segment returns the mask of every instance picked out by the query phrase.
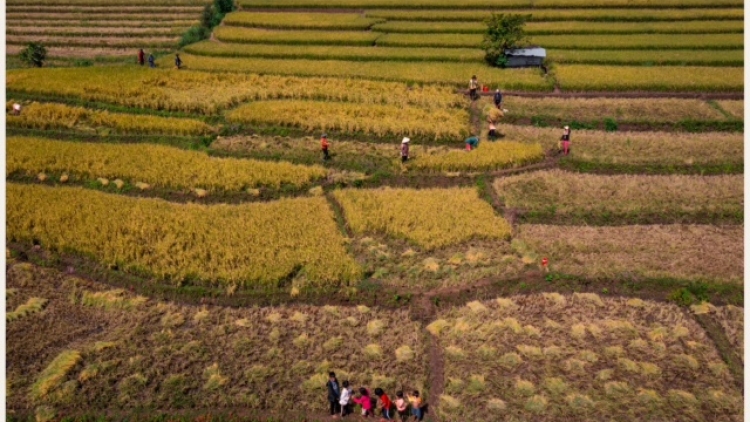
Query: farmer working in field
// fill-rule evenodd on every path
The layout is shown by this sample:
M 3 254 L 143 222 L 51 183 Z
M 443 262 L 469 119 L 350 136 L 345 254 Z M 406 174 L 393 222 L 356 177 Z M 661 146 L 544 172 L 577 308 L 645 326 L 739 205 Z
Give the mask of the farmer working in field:
M 570 127 L 566 125 L 564 128 L 563 134 L 560 140 L 559 148 L 563 153 L 566 157 L 569 153 L 570 147 L 570 136 L 571 132 Z
M 325 161 L 330 159 L 329 150 L 329 143 L 327 138 L 327 134 L 323 133 L 321 137 L 321 149 L 323 153 L 323 157 Z
M 410 140 L 408 137 L 404 137 L 401 144 L 401 159 L 402 163 L 406 162 L 409 158 L 409 144 Z
M 476 135 L 472 134 L 473 135 L 465 140 L 466 147 L 466 151 L 472 151 L 470 150 L 475 149 L 478 147 L 479 139 Z
M 175 59 L 175 65 L 176 69 L 180 69 L 182 66 L 182 61 L 179 56 L 179 54 L 176 54 Z
M 478 97 L 477 93 L 478 85 L 478 81 L 476 75 L 473 75 L 471 79 L 470 78 L 469 89 L 469 94 L 472 101 L 477 99 Z
M 502 94 L 499 89 L 496 89 L 496 91 L 493 98 L 494 103 L 496 107 L 496 108 L 501 109 L 501 104 L 503 99 Z
M 137 54 L 139 66 L 140 65 L 143 66 L 144 64 L 144 53 L 143 49 L 139 49 L 138 56 Z
M 153 55 L 154 54 L 149 54 L 148 59 L 148 61 L 150 68 L 155 68 L 155 59 Z

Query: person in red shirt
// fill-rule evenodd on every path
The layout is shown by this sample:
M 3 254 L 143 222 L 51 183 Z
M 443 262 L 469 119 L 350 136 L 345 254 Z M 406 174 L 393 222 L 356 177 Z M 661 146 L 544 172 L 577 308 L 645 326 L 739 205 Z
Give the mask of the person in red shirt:
M 379 397 L 380 401 L 382 405 L 381 409 L 383 418 L 386 420 L 391 420 L 391 413 L 392 403 L 389 398 L 381 388 L 375 388 L 374 392 L 377 397 Z
M 143 66 L 144 64 L 144 53 L 143 49 L 140 49 L 138 53 L 138 61 L 139 65 Z
M 329 150 L 329 144 L 326 133 L 321 136 L 321 148 L 324 156 L 324 160 L 328 160 L 330 159 Z

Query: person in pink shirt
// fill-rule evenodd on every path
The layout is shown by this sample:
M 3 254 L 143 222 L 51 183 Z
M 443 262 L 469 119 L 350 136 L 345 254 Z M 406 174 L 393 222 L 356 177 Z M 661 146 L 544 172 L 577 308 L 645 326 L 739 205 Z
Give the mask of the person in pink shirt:
M 372 401 L 369 392 L 366 388 L 360 386 L 359 391 L 359 397 L 353 397 L 352 400 L 354 403 L 359 404 L 362 408 L 362 416 L 364 417 L 373 416 Z

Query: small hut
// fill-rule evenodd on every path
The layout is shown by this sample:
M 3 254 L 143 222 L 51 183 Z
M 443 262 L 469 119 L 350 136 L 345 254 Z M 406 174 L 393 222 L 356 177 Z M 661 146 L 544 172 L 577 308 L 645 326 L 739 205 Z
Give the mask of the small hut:
M 529 67 L 539 67 L 543 66 L 546 55 L 546 49 L 538 47 L 529 48 L 507 49 L 504 54 L 507 60 L 506 67 L 510 68 Z

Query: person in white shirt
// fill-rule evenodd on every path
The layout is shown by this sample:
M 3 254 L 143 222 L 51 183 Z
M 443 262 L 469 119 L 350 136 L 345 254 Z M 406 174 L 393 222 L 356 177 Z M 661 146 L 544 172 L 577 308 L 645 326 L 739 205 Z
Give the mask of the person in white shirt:
M 341 408 L 341 418 L 352 412 L 349 411 L 349 402 L 351 398 L 352 394 L 352 390 L 349 386 L 349 381 L 345 380 L 342 384 L 343 388 L 341 392 L 339 403 Z

